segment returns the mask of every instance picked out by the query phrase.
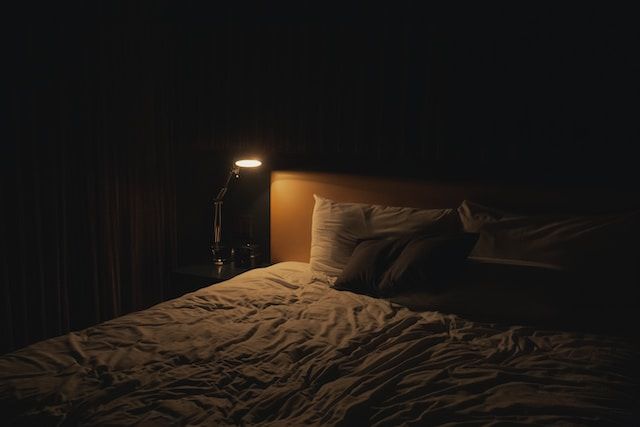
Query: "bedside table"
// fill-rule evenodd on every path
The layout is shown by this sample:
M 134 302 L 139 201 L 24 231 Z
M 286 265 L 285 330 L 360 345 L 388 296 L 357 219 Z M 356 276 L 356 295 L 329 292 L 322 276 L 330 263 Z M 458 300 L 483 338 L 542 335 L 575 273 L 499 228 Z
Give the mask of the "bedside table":
M 214 265 L 213 263 L 197 264 L 178 268 L 173 270 L 171 280 L 171 287 L 166 299 L 173 299 L 206 286 L 228 280 L 240 274 L 255 268 L 265 267 L 271 264 L 264 264 L 240 266 L 236 267 L 234 263 L 233 262 L 222 265 Z

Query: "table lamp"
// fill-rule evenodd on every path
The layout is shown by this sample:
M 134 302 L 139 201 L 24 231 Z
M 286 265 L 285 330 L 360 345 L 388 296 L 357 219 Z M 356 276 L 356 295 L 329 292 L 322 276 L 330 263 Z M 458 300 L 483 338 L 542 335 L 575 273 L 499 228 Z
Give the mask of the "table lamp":
M 223 264 L 231 258 L 231 248 L 221 244 L 222 232 L 222 209 L 223 199 L 228 189 L 232 177 L 239 178 L 241 168 L 253 168 L 261 166 L 262 162 L 256 159 L 243 159 L 235 162 L 223 186 L 219 191 L 213 202 L 214 206 L 213 233 L 213 239 L 211 248 L 214 264 L 220 265 Z

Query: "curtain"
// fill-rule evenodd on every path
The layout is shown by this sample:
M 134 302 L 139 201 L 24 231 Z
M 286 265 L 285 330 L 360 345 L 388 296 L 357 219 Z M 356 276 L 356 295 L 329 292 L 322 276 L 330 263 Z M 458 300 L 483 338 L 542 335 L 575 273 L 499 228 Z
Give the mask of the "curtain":
M 2 292 L 0 327 L 0 351 L 5 352 L 39 340 L 82 328 L 161 301 L 176 263 L 174 145 L 172 114 L 173 103 L 170 32 L 143 25 L 85 23 L 72 26 L 41 22 L 15 28 L 11 52 L 8 129 L 3 150 L 0 260 Z

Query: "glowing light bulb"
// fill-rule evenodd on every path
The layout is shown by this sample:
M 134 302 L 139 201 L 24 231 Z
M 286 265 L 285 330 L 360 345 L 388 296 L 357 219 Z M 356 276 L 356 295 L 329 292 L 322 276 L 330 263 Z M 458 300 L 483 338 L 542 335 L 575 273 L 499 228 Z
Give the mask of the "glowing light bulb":
M 243 159 L 235 162 L 235 165 L 239 167 L 247 168 L 251 168 L 258 167 L 262 165 L 262 161 L 255 159 Z

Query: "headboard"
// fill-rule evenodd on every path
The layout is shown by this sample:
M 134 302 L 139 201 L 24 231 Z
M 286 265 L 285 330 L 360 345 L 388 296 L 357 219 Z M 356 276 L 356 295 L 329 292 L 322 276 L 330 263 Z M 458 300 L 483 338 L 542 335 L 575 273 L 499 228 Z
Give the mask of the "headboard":
M 309 262 L 312 211 L 314 204 L 313 193 L 341 202 L 355 202 L 396 206 L 408 206 L 422 208 L 456 207 L 465 199 L 488 205 L 518 212 L 545 213 L 590 214 L 620 211 L 640 208 L 640 201 L 635 191 L 613 190 L 609 188 L 544 187 L 452 182 L 421 181 L 404 179 L 313 172 L 273 171 L 271 175 L 270 216 L 271 262 L 292 261 Z

